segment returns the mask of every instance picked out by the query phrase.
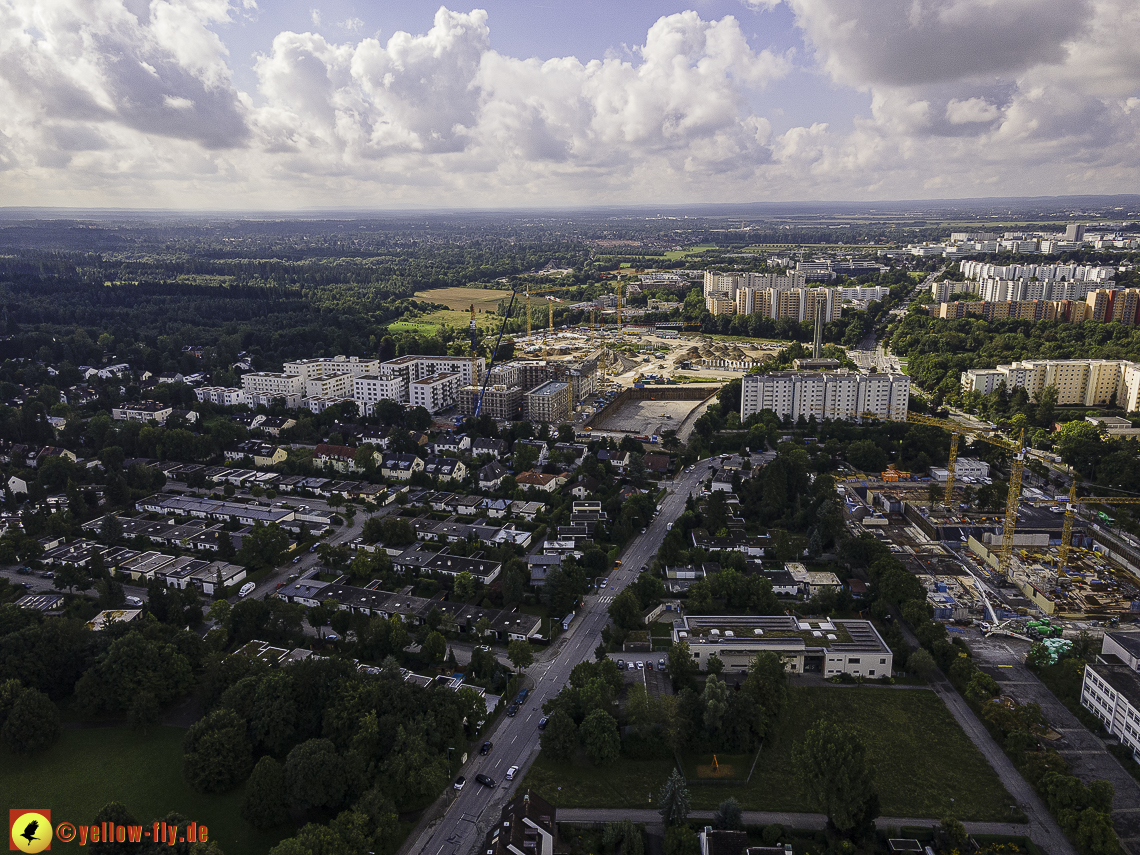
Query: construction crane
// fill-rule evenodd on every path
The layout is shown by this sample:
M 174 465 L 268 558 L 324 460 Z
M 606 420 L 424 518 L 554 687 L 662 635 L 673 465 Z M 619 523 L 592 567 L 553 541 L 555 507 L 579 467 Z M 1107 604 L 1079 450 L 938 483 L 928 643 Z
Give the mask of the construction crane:
M 470 317 L 469 332 L 471 356 L 476 358 L 478 346 L 478 332 L 475 315 L 475 306 L 471 303 L 470 312 Z
M 1109 505 L 1140 504 L 1140 497 L 1096 496 L 1077 497 L 1077 482 L 1074 478 L 1071 484 L 1070 490 L 1067 498 L 1063 500 L 1059 498 L 1055 500 L 1030 500 L 1026 504 L 1039 505 L 1053 505 L 1063 502 L 1065 506 L 1065 513 L 1059 552 L 1059 569 L 1068 568 L 1069 553 L 1071 544 L 1073 525 L 1075 517 L 1075 506 L 1079 504 L 1088 505 L 1102 504 Z
M 1003 528 L 1003 536 L 998 568 L 1000 575 L 1007 575 L 1012 555 L 1024 464 L 1028 456 L 1024 444 L 1025 430 L 1021 429 L 1016 442 L 984 430 L 949 420 L 939 419 L 908 412 L 906 421 L 940 428 L 951 432 L 951 449 L 947 475 L 947 484 L 944 496 L 946 505 L 952 505 L 953 469 L 957 454 L 958 437 L 964 435 L 990 443 L 1011 452 L 1013 456 L 1010 475 Z
M 491 371 L 495 364 L 504 333 L 507 327 L 518 290 L 512 287 L 512 296 L 502 323 L 483 381 L 475 406 L 473 415 L 477 418 L 481 412 L 482 401 L 490 381 Z
M 624 287 L 619 278 L 617 285 L 617 303 L 616 308 L 617 330 L 619 335 L 621 335 L 623 331 L 622 326 L 622 303 Z
M 550 288 L 531 290 L 529 281 L 526 286 L 526 313 L 527 317 L 526 326 L 526 333 L 529 338 L 532 332 L 531 301 L 530 299 L 532 294 L 544 294 L 573 289 L 579 286 L 565 286 Z M 550 312 L 550 324 L 552 330 L 553 326 L 552 306 Z

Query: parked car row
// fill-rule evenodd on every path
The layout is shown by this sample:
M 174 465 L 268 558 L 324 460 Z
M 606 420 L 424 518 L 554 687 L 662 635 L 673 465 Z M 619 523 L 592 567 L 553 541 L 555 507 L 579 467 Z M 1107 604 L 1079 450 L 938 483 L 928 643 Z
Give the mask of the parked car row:
M 619 671 L 632 670 L 654 670 L 654 665 L 651 659 L 645 661 L 637 660 L 626 662 L 619 658 L 616 663 Z M 664 658 L 660 658 L 657 663 L 658 670 L 664 671 L 666 668 L 666 662 Z

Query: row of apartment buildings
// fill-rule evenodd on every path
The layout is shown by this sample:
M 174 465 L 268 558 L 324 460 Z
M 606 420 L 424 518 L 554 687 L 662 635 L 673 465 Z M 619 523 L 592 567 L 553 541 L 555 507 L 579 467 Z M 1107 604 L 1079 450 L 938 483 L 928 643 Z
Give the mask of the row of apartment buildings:
M 1118 322 L 1127 326 L 1136 325 L 1140 319 L 1140 289 L 1098 289 L 1089 292 L 1083 301 L 1073 300 L 955 301 L 940 303 L 937 316 L 944 319 L 977 316 L 987 320 L 1009 319 L 1039 321 L 1043 320 L 1082 323 L 1086 321 L 1103 322 Z
M 835 372 L 791 371 L 745 375 L 742 388 L 741 421 L 763 410 L 772 410 L 779 418 L 804 419 L 860 420 L 866 417 L 905 422 L 909 401 L 909 377 L 904 374 L 861 374 L 844 369 Z
M 1069 360 L 1026 360 L 998 366 L 992 369 L 969 369 L 961 374 L 962 391 L 988 394 L 1003 384 L 1009 392 L 1016 388 L 1024 388 L 1032 400 L 1037 400 L 1044 389 L 1051 386 L 1057 389 L 1057 405 L 1106 406 L 1115 398 L 1117 405 L 1130 412 L 1140 409 L 1140 364 L 1124 360 L 1086 359 Z
M 825 322 L 838 318 L 841 312 L 840 303 L 846 300 L 864 302 L 883 299 L 890 294 L 887 286 L 862 286 L 807 288 L 807 282 L 813 277 L 804 271 L 786 274 L 761 274 L 755 273 L 721 274 L 710 271 L 705 274 L 703 291 L 707 309 L 712 315 L 757 314 L 774 319 L 789 318 L 801 322 L 815 319 L 818 308 L 822 305 Z

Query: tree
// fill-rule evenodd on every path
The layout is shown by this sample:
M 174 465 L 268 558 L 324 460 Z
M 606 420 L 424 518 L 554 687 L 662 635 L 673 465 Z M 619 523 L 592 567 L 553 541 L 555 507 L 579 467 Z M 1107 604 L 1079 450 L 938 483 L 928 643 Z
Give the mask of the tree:
M 476 592 L 476 581 L 474 577 L 470 572 L 465 570 L 458 574 L 455 579 L 453 591 L 456 598 L 463 602 L 469 602 L 474 599 Z
M 337 752 L 333 743 L 327 739 L 311 739 L 296 746 L 289 752 L 284 768 L 286 793 L 291 806 L 302 811 L 317 808 L 337 809 L 344 801 L 350 781 L 347 776 L 343 759 Z
M 963 824 L 959 821 L 951 817 L 947 817 L 941 820 L 940 829 L 946 844 L 951 850 L 964 851 L 968 843 L 968 835 Z
M 690 808 L 690 797 L 686 780 L 675 767 L 662 787 L 658 798 L 659 811 L 667 828 L 682 826 L 686 823 Z
M 742 808 L 735 798 L 730 798 L 720 803 L 714 815 L 713 822 L 715 828 L 726 830 L 743 830 Z
M 533 648 L 527 641 L 521 640 L 512 640 L 508 646 L 508 659 L 516 668 L 520 673 L 528 668 L 533 664 L 534 658 Z
M 673 684 L 674 688 L 678 690 L 693 683 L 698 669 L 687 642 L 682 641 L 674 643 L 669 647 L 667 663 L 667 670 Z
M 189 784 L 200 793 L 227 792 L 249 776 L 253 765 L 252 751 L 246 732 L 246 722 L 230 709 L 217 709 L 193 724 L 183 742 L 183 773 Z
M 548 753 L 552 759 L 564 762 L 569 760 L 573 756 L 578 744 L 578 738 L 577 729 L 572 718 L 561 708 L 557 708 L 549 715 L 546 726 L 540 737 L 541 749 Z
M 86 569 L 77 565 L 64 564 L 57 567 L 54 574 L 53 585 L 59 589 L 66 587 L 71 594 L 77 586 L 82 590 L 88 589 L 90 582 L 90 578 Z
M 153 693 L 148 691 L 142 691 L 136 695 L 129 708 L 129 720 L 132 728 L 139 731 L 145 735 L 151 727 L 159 723 L 160 715 L 160 708 Z
M 330 618 L 330 608 L 327 604 L 323 603 L 321 605 L 309 607 L 307 617 L 307 621 L 311 627 L 317 630 L 319 637 L 323 639 L 323 628 L 329 624 Z
M 266 829 L 284 824 L 288 817 L 284 768 L 278 761 L 268 755 L 259 760 L 246 784 L 241 813 L 242 817 L 259 829 Z
M 710 655 L 710 656 L 706 664 L 706 670 L 710 677 L 718 677 L 723 671 L 725 666 L 721 658 L 714 653 Z
M 237 554 L 238 562 L 254 571 L 273 568 L 282 563 L 289 544 L 288 534 L 277 524 L 263 525 L 259 522 L 244 536 L 241 550 Z
M 849 445 L 846 454 L 848 462 L 854 467 L 863 471 L 880 472 L 886 468 L 887 462 L 887 455 L 872 439 L 854 441 Z
M 43 750 L 54 744 L 60 738 L 61 730 L 58 710 L 45 693 L 33 688 L 25 688 L 17 696 L 0 730 L 0 737 L 13 754 L 32 754 Z
M 827 815 L 832 825 L 843 834 L 850 834 L 869 823 L 877 815 L 878 803 L 866 757 L 865 745 L 854 729 L 826 718 L 818 721 L 808 729 L 803 740 L 795 744 L 792 754 L 809 793 Z
M 432 662 L 441 662 L 446 654 L 447 645 L 445 637 L 439 632 L 432 630 L 426 637 L 422 647 L 423 654 Z
M 919 677 L 924 679 L 928 679 L 937 671 L 937 666 L 929 652 L 922 648 L 912 652 L 907 660 L 907 670 Z
M 587 755 L 595 765 L 609 765 L 616 761 L 620 753 L 620 739 L 617 728 L 617 723 L 613 716 L 601 709 L 594 709 L 584 720 L 580 729 L 581 736 Z
M 100 525 L 100 537 L 105 543 L 112 544 L 116 543 L 122 537 L 123 531 L 122 524 L 117 515 L 113 514 L 107 514 L 102 519 Z
M 634 591 L 627 587 L 615 597 L 608 607 L 608 614 L 615 625 L 620 629 L 628 632 L 645 628 L 645 624 L 642 618 L 642 609 L 637 596 Z

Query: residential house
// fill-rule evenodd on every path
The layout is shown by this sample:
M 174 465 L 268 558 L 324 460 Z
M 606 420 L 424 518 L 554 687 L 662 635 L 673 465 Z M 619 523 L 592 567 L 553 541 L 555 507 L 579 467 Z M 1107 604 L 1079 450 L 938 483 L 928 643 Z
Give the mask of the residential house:
M 671 457 L 667 454 L 651 454 L 644 454 L 643 461 L 647 471 L 659 475 L 668 475 L 671 465 Z
M 558 554 L 546 554 L 532 553 L 527 559 L 531 586 L 542 587 L 545 583 L 547 575 L 554 569 L 561 566 L 562 556 Z
M 487 438 L 480 438 L 472 441 L 469 451 L 475 460 L 484 455 L 492 455 L 496 460 L 500 460 L 509 454 L 508 444 L 503 439 Z
M 425 464 L 423 459 L 412 453 L 386 454 L 382 459 L 381 474 L 386 478 L 393 478 L 399 480 L 408 480 L 414 472 L 423 471 Z
M 282 447 L 253 440 L 247 440 L 236 444 L 224 452 L 226 460 L 239 461 L 247 457 L 251 458 L 255 466 L 268 468 L 284 462 L 287 458 L 287 451 Z
M 435 441 L 433 445 L 433 452 L 438 455 L 445 453 L 457 454 L 469 450 L 472 443 L 470 438 L 465 435 L 458 434 L 449 431 L 440 435 Z
M 430 456 L 425 460 L 424 473 L 443 482 L 462 481 L 466 476 L 467 472 L 465 464 L 460 459 L 438 456 Z
M 503 806 L 499 821 L 493 824 L 488 832 L 483 846 L 482 855 L 553 855 L 557 839 L 556 809 L 529 789 L 517 795 Z
M 597 479 L 585 474 L 580 474 L 570 487 L 570 492 L 575 498 L 581 500 L 586 499 L 600 488 L 601 484 Z
M 558 476 L 552 475 L 531 470 L 520 473 L 516 476 L 516 481 L 520 488 L 532 491 L 538 491 L 550 493 L 554 491 L 558 485 Z
M 620 472 L 624 472 L 628 466 L 630 461 L 630 456 L 629 452 L 620 450 L 599 449 L 595 456 L 599 462 L 607 462 L 615 469 Z
M 314 450 L 314 461 L 341 472 L 353 472 L 360 471 L 355 460 L 360 449 L 341 445 L 318 444 Z M 379 463 L 382 457 L 378 452 L 372 451 L 373 463 Z
M 502 480 L 510 473 L 498 461 L 492 461 L 478 470 L 477 481 L 479 488 L 483 490 L 492 490 L 497 489 L 501 486 Z

